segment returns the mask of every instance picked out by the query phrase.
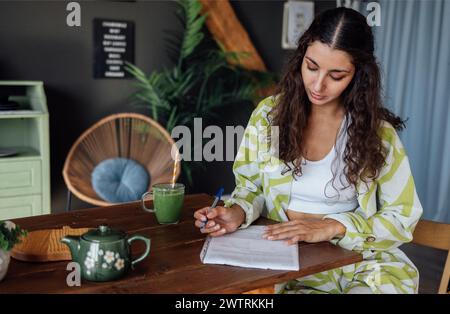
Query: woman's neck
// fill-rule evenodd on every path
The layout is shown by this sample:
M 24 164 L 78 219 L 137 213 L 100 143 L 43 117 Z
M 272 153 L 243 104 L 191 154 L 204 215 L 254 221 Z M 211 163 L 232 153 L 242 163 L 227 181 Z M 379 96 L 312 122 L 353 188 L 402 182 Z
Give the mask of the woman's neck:
M 339 102 L 337 101 L 333 101 L 335 102 L 325 104 L 323 105 L 316 105 L 312 104 L 311 107 L 311 111 L 310 118 L 319 120 L 332 118 L 333 119 L 342 119 L 344 115 L 344 109 L 343 105 Z

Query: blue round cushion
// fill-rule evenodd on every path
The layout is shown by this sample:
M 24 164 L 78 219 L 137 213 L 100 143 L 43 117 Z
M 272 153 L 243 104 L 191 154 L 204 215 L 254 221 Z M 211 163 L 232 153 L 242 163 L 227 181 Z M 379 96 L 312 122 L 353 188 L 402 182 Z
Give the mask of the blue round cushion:
M 92 185 L 95 192 L 104 200 L 113 203 L 119 203 L 139 200 L 141 197 L 147 190 L 150 180 L 150 175 L 146 169 L 136 161 L 124 158 L 114 158 L 105 160 L 98 164 L 94 169 L 92 173 Z

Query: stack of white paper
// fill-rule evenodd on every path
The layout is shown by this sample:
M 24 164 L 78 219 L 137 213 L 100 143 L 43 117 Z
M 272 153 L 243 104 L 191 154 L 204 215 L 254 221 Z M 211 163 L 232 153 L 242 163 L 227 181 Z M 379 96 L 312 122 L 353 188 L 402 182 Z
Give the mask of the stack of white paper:
M 203 263 L 208 264 L 216 264 L 238 266 L 251 268 L 255 268 L 279 270 L 299 270 L 299 264 L 298 245 L 288 245 L 283 241 L 272 241 L 261 238 L 264 232 L 264 226 L 251 226 L 246 229 L 239 230 L 235 232 L 218 237 L 207 237 L 200 256 Z

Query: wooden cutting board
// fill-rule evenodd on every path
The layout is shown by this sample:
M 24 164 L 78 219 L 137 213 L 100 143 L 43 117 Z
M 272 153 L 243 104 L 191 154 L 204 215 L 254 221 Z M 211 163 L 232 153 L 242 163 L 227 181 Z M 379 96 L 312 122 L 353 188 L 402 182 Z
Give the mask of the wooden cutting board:
M 26 237 L 22 238 L 22 242 L 14 246 L 11 252 L 12 257 L 18 260 L 30 262 L 42 262 L 53 261 L 72 260 L 71 254 L 68 246 L 60 242 L 61 238 L 67 235 L 81 235 L 91 229 L 89 228 L 71 228 L 68 226 L 63 226 L 63 228 L 57 229 L 47 229 L 28 232 Z

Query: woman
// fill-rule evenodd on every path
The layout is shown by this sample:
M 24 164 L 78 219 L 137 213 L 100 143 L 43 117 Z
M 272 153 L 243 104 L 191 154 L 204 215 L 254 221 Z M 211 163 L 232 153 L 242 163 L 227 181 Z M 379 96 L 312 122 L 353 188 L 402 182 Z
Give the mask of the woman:
M 212 236 L 220 236 L 248 226 L 262 214 L 281 223 L 267 227 L 264 237 L 270 240 L 284 240 L 291 244 L 301 241 L 312 242 L 329 241 L 344 248 L 361 252 L 364 261 L 291 281 L 278 287 L 278 292 L 323 293 L 418 293 L 418 270 L 398 247 L 403 243 L 411 241 L 414 229 L 422 213 L 422 208 L 416 192 L 407 157 L 396 131 L 405 126 L 401 119 L 382 107 L 379 69 L 374 56 L 374 41 L 372 32 L 363 15 L 351 9 L 337 8 L 318 15 L 299 41 L 298 47 L 288 63 L 287 70 L 279 86 L 277 96 L 264 99 L 252 114 L 233 167 L 237 185 L 225 207 L 218 206 L 209 213 L 205 207 L 195 212 L 195 225 Z M 278 126 L 278 134 L 274 133 L 274 126 Z

